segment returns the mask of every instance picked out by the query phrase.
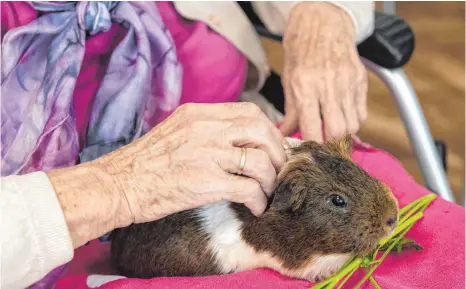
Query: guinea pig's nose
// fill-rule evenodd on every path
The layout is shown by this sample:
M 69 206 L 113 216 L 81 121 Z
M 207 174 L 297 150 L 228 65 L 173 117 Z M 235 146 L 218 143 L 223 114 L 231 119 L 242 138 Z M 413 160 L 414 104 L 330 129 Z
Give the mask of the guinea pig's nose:
M 395 215 L 394 217 L 390 217 L 387 221 L 387 223 L 386 221 L 387 226 L 392 227 L 396 224 L 397 219 Z

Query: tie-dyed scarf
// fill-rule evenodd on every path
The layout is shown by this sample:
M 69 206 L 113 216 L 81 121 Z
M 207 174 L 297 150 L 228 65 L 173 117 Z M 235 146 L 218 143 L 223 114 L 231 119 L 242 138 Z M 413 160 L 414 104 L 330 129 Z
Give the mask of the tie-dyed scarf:
M 9 31 L 4 37 L 1 49 L 1 157 L 1 175 L 6 175 L 27 173 L 40 170 L 44 171 L 74 165 L 79 157 L 81 162 L 92 160 L 134 140 L 146 132 L 164 115 L 174 110 L 179 103 L 181 92 L 181 69 L 170 34 L 164 26 L 155 4 L 148 2 L 85 1 L 81 2 L 71 2 L 31 1 L 31 5 L 38 11 L 47 12 L 29 24 Z M 125 37 L 113 52 L 106 73 L 98 91 L 93 105 L 83 149 L 80 153 L 73 103 L 73 93 L 84 55 L 86 34 L 92 35 L 110 29 L 112 22 L 120 23 L 129 30 Z

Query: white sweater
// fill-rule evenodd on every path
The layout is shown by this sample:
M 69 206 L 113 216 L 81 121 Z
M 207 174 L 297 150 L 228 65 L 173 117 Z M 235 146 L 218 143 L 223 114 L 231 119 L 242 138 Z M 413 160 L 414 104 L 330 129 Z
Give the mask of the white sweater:
M 53 188 L 46 174 L 42 172 L 37 172 L 26 175 L 1 177 L 0 208 L 1 215 L 0 222 L 0 252 L 1 256 L 0 267 L 1 273 L 0 288 L 24 288 L 41 279 L 49 272 L 55 268 L 71 260 L 73 256 L 73 247 L 63 213 Z
M 46 174 L 42 172 L 37 172 L 26 175 L 2 177 L 0 195 L 0 255 L 0 288 L 24 288 L 41 279 L 49 272 L 55 268 L 70 261 L 73 256 L 73 247 L 63 213 L 53 188 Z M 266 55 L 258 36 L 245 15 L 235 2 L 201 2 L 181 1 L 175 3 L 176 8 L 184 17 L 205 22 L 213 29 L 228 39 L 241 51 L 245 54 L 258 71 L 259 80 L 254 90 L 260 90 L 269 72 Z M 254 9 L 271 32 L 279 34 L 283 33 L 290 9 L 298 2 L 294 1 L 282 2 L 262 2 L 253 2 Z M 344 9 L 351 17 L 356 28 L 357 44 L 368 37 L 373 32 L 373 2 L 347 2 L 329 1 Z

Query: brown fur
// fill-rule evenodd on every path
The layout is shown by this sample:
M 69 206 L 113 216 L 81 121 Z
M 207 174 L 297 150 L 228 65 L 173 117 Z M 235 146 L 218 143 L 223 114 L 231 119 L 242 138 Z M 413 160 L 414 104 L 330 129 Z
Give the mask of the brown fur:
M 266 252 L 283 262 L 283 267 L 290 270 L 297 270 L 309 265 L 316 256 L 323 256 L 331 254 L 342 254 L 361 255 L 374 248 L 378 241 L 389 234 L 395 224 L 387 225 L 389 219 L 397 220 L 398 205 L 389 188 L 376 179 L 370 176 L 351 160 L 351 138 L 347 137 L 340 141 L 326 143 L 322 145 L 314 142 L 304 142 L 298 147 L 291 149 L 289 160 L 279 174 L 274 197 L 270 200 L 269 207 L 262 217 L 257 218 L 242 204 L 230 204 L 242 224 L 242 239 L 258 252 Z M 186 275 L 206 275 L 221 274 L 211 252 L 206 249 L 209 237 L 201 232 L 199 222 L 194 216 L 195 209 L 173 215 L 152 223 L 134 225 L 116 231 L 113 236 L 112 257 L 116 266 L 123 275 L 134 277 L 144 277 Z M 328 197 L 336 193 L 348 200 L 348 206 L 344 208 L 334 206 Z
M 391 218 L 397 219 L 398 209 L 396 200 L 388 187 L 369 175 L 351 160 L 351 138 L 347 137 L 338 142 L 330 142 L 323 145 L 312 142 L 305 142 L 299 147 L 292 149 L 291 157 L 284 169 L 279 174 L 277 188 L 269 209 L 262 218 L 255 218 L 244 206 L 232 204 L 244 224 L 243 237 L 258 250 L 268 251 L 282 259 L 286 267 L 296 269 L 308 263 L 313 256 L 339 253 L 361 255 L 374 248 L 378 241 L 389 233 L 394 224 L 390 227 L 385 224 Z M 328 201 L 328 197 L 333 194 L 345 195 L 349 200 L 349 207 L 342 209 L 335 207 Z M 306 154 L 311 155 L 311 162 Z
M 212 253 L 206 247 L 209 237 L 201 231 L 199 222 L 194 215 L 194 211 L 190 210 L 171 215 L 155 222 L 147 223 L 133 224 L 125 228 L 117 229 L 112 233 L 111 256 L 113 265 L 122 274 L 128 277 L 147 278 L 162 276 L 170 276 L 211 275 L 219 272 Z

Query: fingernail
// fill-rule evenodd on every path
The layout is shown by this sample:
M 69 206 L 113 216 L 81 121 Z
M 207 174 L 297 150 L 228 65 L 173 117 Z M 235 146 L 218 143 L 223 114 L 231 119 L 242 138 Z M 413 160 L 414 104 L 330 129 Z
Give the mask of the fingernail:
M 254 215 L 259 218 L 262 217 L 263 213 L 264 213 L 266 208 L 263 209 L 259 211 L 254 212 Z
M 286 151 L 287 150 L 291 148 L 291 145 L 286 138 L 285 140 L 284 138 L 283 147 Z

